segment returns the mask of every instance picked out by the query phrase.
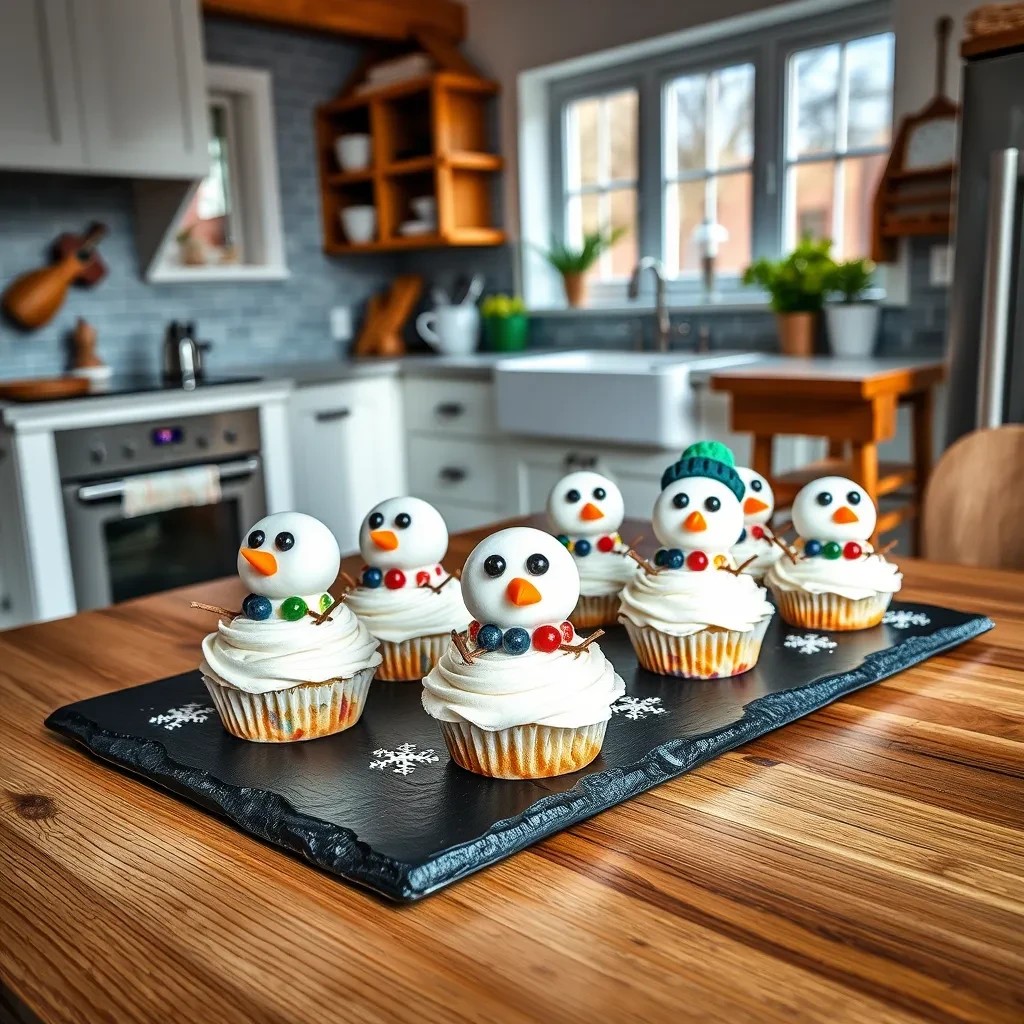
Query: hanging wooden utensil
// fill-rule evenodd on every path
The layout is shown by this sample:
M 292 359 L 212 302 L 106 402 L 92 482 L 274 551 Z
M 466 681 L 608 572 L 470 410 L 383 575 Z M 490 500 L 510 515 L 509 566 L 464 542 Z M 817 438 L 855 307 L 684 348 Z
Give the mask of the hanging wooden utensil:
M 7 315 L 17 324 L 28 331 L 47 324 L 58 311 L 65 300 L 69 286 L 82 275 L 94 273 L 92 261 L 94 250 L 107 233 L 106 225 L 97 223 L 92 225 L 75 248 L 67 248 L 53 265 L 25 273 L 14 280 L 5 291 L 0 304 Z

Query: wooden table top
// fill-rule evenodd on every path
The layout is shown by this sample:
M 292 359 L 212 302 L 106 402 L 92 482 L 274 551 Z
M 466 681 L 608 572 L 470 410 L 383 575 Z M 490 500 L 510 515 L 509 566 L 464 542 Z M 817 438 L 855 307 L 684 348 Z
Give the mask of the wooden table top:
M 189 598 L 237 606 L 241 585 L 227 580 L 0 634 L 0 1020 L 6 1007 L 50 1021 L 449 1021 L 865 1021 L 1021 1021 L 1024 1013 L 1024 592 L 1020 575 L 905 561 L 905 597 L 990 614 L 996 630 L 848 698 L 574 827 L 413 906 L 386 905 L 89 756 L 41 725 L 48 712 L 65 703 L 193 668 L 210 619 L 189 609 Z M 454 537 L 448 564 L 458 564 L 482 533 Z

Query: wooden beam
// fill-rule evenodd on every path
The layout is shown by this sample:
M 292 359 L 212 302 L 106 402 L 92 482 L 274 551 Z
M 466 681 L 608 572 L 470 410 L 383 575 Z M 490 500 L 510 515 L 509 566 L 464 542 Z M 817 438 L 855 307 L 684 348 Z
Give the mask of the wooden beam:
M 453 0 L 202 0 L 203 14 L 225 16 L 277 24 L 319 32 L 375 39 L 404 41 L 413 37 L 413 29 L 426 29 L 449 42 L 457 42 L 464 38 L 466 17 L 464 5 Z

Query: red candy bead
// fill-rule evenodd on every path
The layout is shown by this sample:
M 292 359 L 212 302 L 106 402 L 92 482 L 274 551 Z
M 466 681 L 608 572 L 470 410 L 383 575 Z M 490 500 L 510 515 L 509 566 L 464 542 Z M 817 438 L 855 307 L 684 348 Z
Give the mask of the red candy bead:
M 574 635 L 574 630 L 572 624 L 565 620 L 561 625 L 560 629 L 563 638 L 566 643 L 570 643 L 573 639 Z
M 863 550 L 860 544 L 854 541 L 848 541 L 843 548 L 843 554 L 846 559 L 856 559 L 860 557 Z
M 400 589 L 406 585 L 406 576 L 400 569 L 389 569 L 385 575 L 384 580 L 386 587 L 390 589 Z
M 473 619 L 469 625 L 469 630 L 468 630 L 470 639 L 475 641 L 481 627 L 481 623 Z
M 435 572 L 438 576 L 442 575 L 443 571 L 442 566 L 438 564 L 435 568 Z
M 563 640 L 562 633 L 555 627 L 551 625 L 543 625 L 536 628 L 532 635 L 533 646 L 538 650 L 545 652 L 552 652 L 558 649 Z
M 701 551 L 691 551 L 686 558 L 686 564 L 689 569 L 693 571 L 702 571 L 708 568 L 709 561 L 707 555 Z
M 599 551 L 607 553 L 612 551 L 615 545 L 614 540 L 609 536 L 602 536 L 597 542 L 597 547 Z
M 416 580 L 417 586 L 422 587 L 428 585 L 430 582 L 430 573 L 424 570 L 417 571 Z
M 763 527 L 759 525 L 753 525 L 751 528 L 751 533 L 754 539 L 760 540 L 764 538 L 765 534 Z

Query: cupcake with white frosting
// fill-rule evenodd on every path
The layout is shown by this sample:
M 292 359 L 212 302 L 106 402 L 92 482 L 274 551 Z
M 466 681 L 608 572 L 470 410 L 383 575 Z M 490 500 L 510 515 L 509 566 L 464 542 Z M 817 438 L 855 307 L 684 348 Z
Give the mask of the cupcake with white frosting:
M 374 672 L 381 659 L 376 641 L 344 604 L 336 603 L 328 592 L 340 568 L 340 552 L 335 538 L 323 523 L 305 514 L 290 512 L 268 516 L 254 524 L 238 554 L 238 573 L 249 591 L 239 615 L 219 621 L 218 628 L 203 640 L 202 678 L 227 730 L 239 738 L 264 742 L 289 742 L 326 736 L 349 728 L 360 719 Z
M 799 535 L 795 552 L 778 560 L 765 577 L 785 621 L 801 628 L 830 631 L 850 631 L 879 625 L 893 595 L 901 589 L 902 576 L 897 567 L 875 551 L 867 539 L 873 534 L 877 519 L 876 509 L 864 489 L 848 478 L 833 476 L 812 481 L 799 491 L 792 508 L 793 523 Z
M 689 446 L 679 461 L 665 471 L 652 517 L 654 532 L 664 546 L 656 553 L 655 564 L 638 573 L 622 592 L 619 620 L 624 624 L 642 667 L 655 673 L 686 678 L 716 678 L 737 675 L 754 667 L 773 611 L 764 591 L 749 574 L 739 573 L 729 551 L 742 529 L 744 486 L 735 469 L 730 449 L 713 440 Z
M 578 771 L 599 755 L 613 704 L 626 688 L 596 643 L 580 638 L 566 619 L 579 597 L 579 577 L 571 555 L 552 536 L 524 526 L 500 531 L 479 544 L 467 559 L 462 578 L 467 606 L 475 617 L 468 642 L 457 636 L 433 670 L 424 678 L 423 707 L 440 725 L 452 759 L 463 768 L 487 776 L 512 779 L 549 777 Z
M 782 548 L 773 541 L 769 523 L 774 512 L 775 503 L 773 490 L 768 480 L 751 468 L 737 466 L 736 470 L 745 487 L 743 501 L 743 527 L 738 541 L 732 548 L 732 557 L 741 571 L 752 576 L 760 583 L 766 573 L 782 554 Z
M 365 562 L 359 585 L 348 592 L 345 602 L 380 642 L 382 659 L 376 678 L 387 681 L 418 681 L 432 668 L 449 644 L 451 631 L 465 632 L 471 619 L 463 600 L 460 582 L 443 568 L 441 562 L 447 552 L 449 537 L 447 527 L 439 512 L 427 502 L 413 497 L 395 497 L 377 504 L 364 519 L 360 531 L 360 550 Z
M 580 597 L 569 618 L 577 629 L 590 629 L 616 622 L 621 589 L 635 574 L 639 567 L 628 556 L 628 548 L 618 533 L 624 517 L 624 501 L 618 486 L 607 477 L 592 471 L 577 471 L 564 476 L 550 492 L 547 504 L 548 517 L 557 538 L 573 556 L 580 576 Z

